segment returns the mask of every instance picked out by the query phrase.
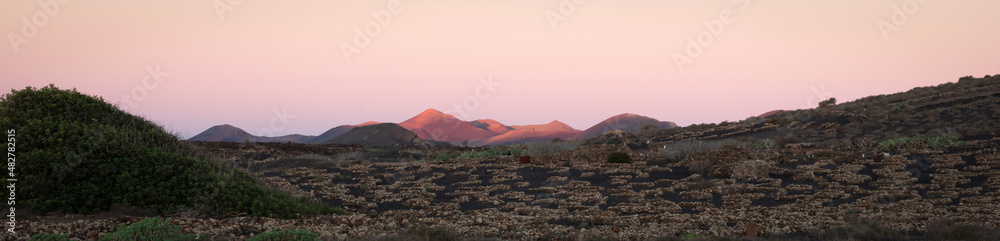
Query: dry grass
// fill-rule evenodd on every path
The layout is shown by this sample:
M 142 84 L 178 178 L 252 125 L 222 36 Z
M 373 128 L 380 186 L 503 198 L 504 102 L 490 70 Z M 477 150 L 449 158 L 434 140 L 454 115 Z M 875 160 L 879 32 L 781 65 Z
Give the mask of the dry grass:
M 334 160 L 342 162 L 345 161 L 355 161 L 362 160 L 366 157 L 365 156 L 362 152 L 356 151 L 352 151 L 354 152 L 349 152 L 341 153 L 337 154 L 334 158 Z
M 936 240 L 987 240 L 1000 240 L 1000 230 L 993 228 L 969 224 L 957 224 L 954 220 L 942 219 L 931 220 L 931 221 L 926 228 L 927 235 L 934 238 Z
M 728 139 L 723 140 L 718 140 L 704 141 L 700 140 L 676 142 L 665 145 L 661 151 L 662 156 L 669 161 L 680 161 L 685 159 L 694 152 L 713 151 L 718 150 L 726 146 L 736 146 L 743 147 L 745 144 L 736 140 Z
M 834 227 L 826 231 L 815 234 L 816 238 L 833 241 L 845 241 L 849 240 L 854 241 L 878 241 L 883 240 L 898 239 L 902 237 L 902 235 L 896 231 L 883 225 L 878 221 L 867 218 L 855 218 L 845 225 Z
M 576 150 L 580 145 L 580 141 L 555 141 L 553 142 L 541 142 L 531 143 L 527 144 L 527 149 L 526 154 L 533 156 L 549 155 L 554 154 L 565 151 Z
M 455 233 L 445 228 L 439 227 L 412 226 L 396 234 L 387 236 L 362 238 L 364 240 L 389 241 L 451 241 L 466 240 Z
M 713 165 L 711 161 L 707 160 L 698 160 L 690 163 L 688 165 L 689 170 L 693 173 L 697 173 L 700 174 L 705 175 L 711 166 Z
M 739 179 L 752 179 L 767 178 L 770 170 L 772 166 L 771 164 L 761 160 L 749 160 L 745 161 L 742 161 L 736 164 L 733 168 L 731 177 Z

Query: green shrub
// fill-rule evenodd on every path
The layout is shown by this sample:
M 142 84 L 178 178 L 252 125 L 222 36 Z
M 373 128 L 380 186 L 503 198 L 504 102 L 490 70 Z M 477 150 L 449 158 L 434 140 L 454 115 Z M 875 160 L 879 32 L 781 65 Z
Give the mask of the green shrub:
M 252 238 L 248 239 L 248 241 L 318 241 L 318 235 L 307 231 L 299 229 L 293 230 L 272 230 L 258 234 L 258 235 Z
M 919 136 L 892 138 L 887 139 L 880 142 L 876 145 L 877 150 L 887 152 L 898 151 L 903 149 L 920 148 L 945 149 L 953 147 L 965 145 L 967 143 L 958 139 L 958 137 L 947 134 L 942 134 L 936 137 L 926 138 Z
M 931 237 L 935 240 L 1000 240 L 1000 230 L 992 228 L 975 225 L 966 224 L 962 225 L 956 225 L 955 221 L 944 219 L 936 219 L 930 221 L 926 228 L 927 236 Z
M 773 139 L 768 138 L 763 140 L 755 146 L 757 147 L 755 148 L 762 149 L 768 149 L 774 147 L 775 143 Z
M 607 163 L 631 163 L 631 159 L 626 153 L 622 152 L 612 152 L 614 153 L 610 153 L 607 157 Z
M 183 235 L 180 231 L 180 225 L 171 225 L 171 219 L 162 220 L 156 216 L 151 218 L 147 218 L 137 223 L 127 226 L 121 223 L 116 231 L 105 236 L 100 239 L 102 241 L 109 241 L 126 240 L 130 241 L 143 240 L 195 240 L 194 235 Z
M 892 138 L 884 140 L 878 143 L 876 147 L 878 150 L 887 152 L 892 151 L 896 151 L 905 147 L 914 145 L 914 144 L 923 138 L 916 136 L 914 137 L 908 137 Z
M 908 102 L 900 102 L 893 104 L 893 108 L 892 106 L 893 111 L 898 111 L 902 110 L 909 109 L 909 105 Z
M 782 126 L 786 125 L 791 124 L 792 120 L 793 119 L 785 118 L 769 118 L 764 122 L 775 125 Z
M 866 218 L 855 218 L 845 225 L 834 227 L 820 234 L 820 238 L 827 240 L 838 240 L 876 241 L 900 238 L 901 236 L 899 233 L 887 227 L 883 226 L 880 222 Z
M 959 84 L 960 83 L 973 80 L 976 79 L 972 76 L 971 75 L 967 76 L 961 77 L 958 79 Z
M 442 161 L 446 161 L 452 158 L 451 157 L 449 154 L 445 153 L 442 153 L 438 155 L 437 154 L 436 159 Z
M 819 102 L 818 107 L 820 108 L 824 108 L 836 105 L 836 99 L 834 98 L 829 98 L 829 99 Z
M 193 208 L 214 214 L 241 213 L 263 216 L 293 217 L 297 214 L 323 214 L 343 212 L 329 206 L 293 198 L 288 194 L 265 187 L 262 182 L 244 172 L 212 160 L 154 123 L 123 111 L 97 97 L 88 96 L 73 90 L 62 90 L 50 85 L 40 89 L 29 87 L 6 94 L 0 100 L 0 130 L 16 129 L 18 159 L 33 161 L 17 163 L 21 179 L 18 194 L 25 206 L 44 212 L 57 211 L 88 214 L 108 209 L 115 205 L 139 209 L 152 209 L 163 213 L 185 208 Z M 9 185 L 4 178 L 3 185 Z
M 461 153 L 459 157 L 464 159 L 485 157 L 496 156 L 508 156 L 521 154 L 525 152 L 524 145 L 511 145 L 513 146 L 496 147 L 480 151 L 473 150 Z
M 34 235 L 30 237 L 29 241 L 68 241 L 70 240 L 68 236 L 63 234 L 44 234 L 40 233 Z
M 967 144 L 966 142 L 958 140 L 958 137 L 947 134 L 943 134 L 936 137 L 928 138 L 926 141 L 928 145 L 932 148 L 939 149 L 944 149 L 952 147 L 961 146 Z

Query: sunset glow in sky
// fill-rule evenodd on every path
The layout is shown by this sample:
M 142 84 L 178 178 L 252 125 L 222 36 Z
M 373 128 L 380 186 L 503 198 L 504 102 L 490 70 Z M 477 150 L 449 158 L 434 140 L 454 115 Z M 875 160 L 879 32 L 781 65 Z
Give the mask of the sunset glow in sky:
M 960 76 L 1000 75 L 1000 26 L 995 18 L 1000 0 L 939 1 L 895 0 L 801 1 L 794 0 L 670 1 L 539 0 L 482 1 L 476 0 L 268 1 L 241 0 L 193 1 L 79 1 L 40 0 L 0 2 L 0 29 L 5 41 L 0 47 L 0 90 L 52 85 L 100 96 L 187 137 L 219 124 L 231 124 L 254 134 L 269 128 L 274 135 L 295 134 L 317 135 L 335 126 L 370 121 L 401 122 L 431 107 L 467 120 L 490 118 L 508 125 L 543 124 L 556 119 L 582 130 L 615 114 L 634 113 L 683 125 L 740 120 L 772 110 L 810 108 L 823 99 L 834 97 L 843 102 L 871 95 L 888 94 L 957 80 Z

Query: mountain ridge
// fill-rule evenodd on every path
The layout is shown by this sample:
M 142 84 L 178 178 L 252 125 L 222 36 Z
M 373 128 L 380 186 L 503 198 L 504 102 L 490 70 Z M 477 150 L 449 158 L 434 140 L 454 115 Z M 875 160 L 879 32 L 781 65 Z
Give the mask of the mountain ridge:
M 518 125 L 506 125 L 493 119 L 480 119 L 469 121 L 462 120 L 452 115 L 444 113 L 433 108 L 429 108 L 410 118 L 396 124 L 424 140 L 446 142 L 452 145 L 466 145 L 481 146 L 544 141 L 548 141 L 556 138 L 565 140 L 590 138 L 612 130 L 635 131 L 645 123 L 649 123 L 661 128 L 672 128 L 677 126 L 671 122 L 666 122 L 631 113 L 625 113 L 610 117 L 585 130 L 579 130 L 558 120 L 553 120 L 544 124 Z M 246 141 L 261 142 L 288 142 L 322 144 L 347 133 L 359 127 L 386 124 L 382 122 L 368 121 L 355 125 L 338 125 L 316 136 L 295 134 L 275 137 L 266 137 L 256 136 L 229 124 L 216 125 L 188 139 L 192 141 L 207 141 L 240 142 Z

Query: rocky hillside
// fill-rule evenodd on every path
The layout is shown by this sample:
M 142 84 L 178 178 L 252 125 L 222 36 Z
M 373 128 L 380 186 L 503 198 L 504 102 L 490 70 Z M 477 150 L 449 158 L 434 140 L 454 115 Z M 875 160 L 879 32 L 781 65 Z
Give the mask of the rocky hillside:
M 739 139 L 753 141 L 769 139 L 779 146 L 794 143 L 813 143 L 829 145 L 876 145 L 906 138 L 986 139 L 1000 131 L 1000 76 L 985 78 L 963 77 L 960 81 L 936 86 L 916 88 L 906 92 L 867 97 L 854 101 L 811 109 L 776 112 L 763 118 L 753 117 L 739 122 L 697 125 L 661 131 L 651 139 L 655 142 L 674 142 L 688 140 Z
M 347 145 L 364 145 L 381 146 L 398 145 L 421 146 L 441 145 L 447 143 L 439 142 L 432 142 L 420 138 L 414 133 L 394 123 L 385 123 L 366 126 L 356 127 L 346 133 L 333 138 L 324 143 Z

